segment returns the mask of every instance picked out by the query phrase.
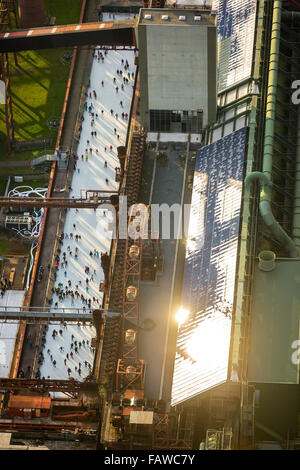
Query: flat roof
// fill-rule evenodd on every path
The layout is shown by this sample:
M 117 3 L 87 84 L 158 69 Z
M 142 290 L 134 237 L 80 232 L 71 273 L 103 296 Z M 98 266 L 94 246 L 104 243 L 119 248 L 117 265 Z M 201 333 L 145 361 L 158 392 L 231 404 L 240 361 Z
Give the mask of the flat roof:
M 256 260 L 253 288 L 253 302 L 251 328 L 251 335 L 249 341 L 249 355 L 248 378 L 249 382 L 262 383 L 299 384 L 300 363 L 293 361 L 293 355 L 297 355 L 298 346 L 294 342 L 300 340 L 300 299 L 299 276 L 300 260 L 286 259 L 276 259 L 276 267 L 274 271 L 264 272 L 259 269 Z
M 19 322 L 7 323 L 4 321 L 0 321 L 0 376 L 4 378 L 9 377 L 10 370 L 13 357 L 14 350 L 17 333 L 18 332 Z M 21 290 L 6 290 L 5 294 L 0 300 L 0 307 L 21 307 L 23 304 L 23 300 L 25 295 L 25 291 Z
M 177 9 L 147 9 L 141 8 L 139 16 L 139 25 L 160 25 L 183 26 L 215 26 L 215 15 L 211 15 L 211 10 L 205 10 L 193 9 L 189 10 Z M 144 15 L 151 15 L 151 19 L 146 19 Z M 168 17 L 167 21 L 162 18 L 163 16 Z M 185 17 L 184 21 L 178 18 L 180 17 Z M 199 20 L 195 19 L 195 17 L 202 18 Z

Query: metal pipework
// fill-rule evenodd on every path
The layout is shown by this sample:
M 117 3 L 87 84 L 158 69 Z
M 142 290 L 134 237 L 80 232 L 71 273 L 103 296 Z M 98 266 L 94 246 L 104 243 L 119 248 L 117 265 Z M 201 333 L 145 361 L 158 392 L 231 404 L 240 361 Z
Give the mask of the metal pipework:
M 267 250 L 265 250 L 260 252 L 258 258 L 259 258 L 259 262 L 258 266 L 261 271 L 268 272 L 273 271 L 276 267 L 276 262 L 275 264 L 276 257 L 275 253 L 271 251 Z
M 277 86 L 279 57 L 280 37 L 282 5 L 282 0 L 274 0 L 271 41 L 269 65 L 268 86 L 266 113 L 263 164 L 263 172 L 253 172 L 246 177 L 245 184 L 245 198 L 249 198 L 251 185 L 253 181 L 258 181 L 261 187 L 259 208 L 262 218 L 276 240 L 278 240 L 287 253 L 289 257 L 294 258 L 298 256 L 298 250 L 295 243 L 276 220 L 272 212 L 271 203 L 271 194 L 272 182 L 271 184 L 273 158 L 274 136 Z
M 258 181 L 261 189 L 260 194 L 260 201 L 259 206 L 261 215 L 265 223 L 269 229 L 276 240 L 283 246 L 290 258 L 296 258 L 298 255 L 298 251 L 294 241 L 290 237 L 276 220 L 272 212 L 271 203 L 271 187 L 272 185 L 268 177 L 265 173 L 259 172 L 253 172 L 247 176 L 245 182 L 245 198 L 249 198 L 251 185 L 254 181 Z
M 277 85 L 278 79 L 279 55 L 281 28 L 281 22 L 282 0 L 274 0 L 272 27 L 270 50 L 268 84 L 266 111 L 264 146 L 263 167 L 263 172 L 267 175 L 269 180 L 271 180 L 272 172 L 273 151 L 274 141 L 275 116 L 276 108 Z

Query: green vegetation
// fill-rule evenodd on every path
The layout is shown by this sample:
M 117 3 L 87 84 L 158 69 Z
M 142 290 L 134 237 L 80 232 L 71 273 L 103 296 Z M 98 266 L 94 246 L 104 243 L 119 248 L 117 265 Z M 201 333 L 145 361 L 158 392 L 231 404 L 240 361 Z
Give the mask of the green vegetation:
M 21 183 L 17 183 L 13 181 L 12 180 L 9 189 L 10 190 L 11 190 L 16 187 L 23 186 L 29 186 L 33 188 L 33 189 L 38 188 L 47 188 L 48 186 L 48 181 L 46 180 L 37 180 L 39 181 L 27 180 L 29 181 L 24 181 Z
M 57 49 L 34 51 L 25 51 L 17 54 L 18 65 L 15 64 L 14 55 L 10 53 L 9 57 L 15 138 L 20 141 L 50 137 L 52 138 L 52 148 L 55 147 L 58 128 L 51 127 L 50 122 L 54 119 L 59 121 L 64 100 L 70 65 L 70 61 L 66 60 L 64 56 L 72 54 L 73 48 L 67 49 Z M 15 152 L 14 156 L 8 157 L 7 152 L 6 126 L 4 105 L 0 105 L 0 163 L 19 160 L 20 166 L 15 165 L 0 167 L 0 194 L 3 194 L 6 186 L 7 176 L 41 174 L 42 168 L 32 169 L 30 165 L 22 166 L 24 160 L 41 155 L 43 148 L 36 151 Z M 56 24 L 70 24 L 78 22 L 81 8 L 82 0 L 45 0 L 45 5 L 48 16 L 56 17 Z M 0 255 L 14 252 L 29 254 L 30 244 L 25 245 L 12 239 L 10 234 L 0 232 Z M 42 179 L 38 181 L 23 181 L 22 185 L 46 187 L 48 181 Z M 12 181 L 11 188 L 18 185 Z M 49 148 L 43 150 L 48 152 Z
M 62 64 L 60 60 L 63 51 L 59 50 L 44 50 L 40 51 L 25 51 L 18 54 L 18 66 L 15 66 L 12 54 L 10 58 L 11 88 L 13 108 L 13 114 L 15 130 L 15 139 L 21 141 L 46 137 L 52 137 L 54 148 L 57 132 L 57 128 L 53 129 L 47 125 L 51 119 L 56 117 L 58 122 L 59 120 L 64 99 L 69 70 L 69 67 Z M 3 104 L 0 109 L 0 130 L 1 134 L 0 151 L 0 160 L 7 160 L 6 145 L 6 135 L 4 139 L 2 134 L 6 133 L 4 108 Z M 37 156 L 41 150 L 33 151 L 27 151 L 14 154 L 13 160 L 31 159 L 33 155 Z
M 56 17 L 56 24 L 68 24 L 77 23 L 79 19 L 81 10 L 82 0 L 45 0 L 46 11 L 48 15 Z
M 15 64 L 13 54 L 10 54 L 11 89 L 16 140 L 36 139 L 46 137 L 52 137 L 52 146 L 54 149 L 58 128 L 52 128 L 49 124 L 51 120 L 60 118 L 65 94 L 70 62 L 61 60 L 65 53 L 71 54 L 73 49 L 50 49 L 52 50 L 24 51 L 17 54 L 18 65 Z M 76 23 L 79 18 L 82 0 L 47 0 L 45 4 L 48 15 L 56 17 L 56 24 Z M 0 161 L 8 160 L 7 151 L 5 114 L 4 105 L 0 105 Z M 42 150 L 15 153 L 12 160 L 26 160 L 39 155 Z M 26 173 L 25 168 L 19 174 Z
M 8 231 L 4 233 L 1 232 L 0 237 L 0 256 L 6 256 L 16 254 L 20 255 L 29 256 L 30 252 L 31 244 L 24 244 L 20 241 L 13 238 L 13 233 Z
M 0 237 L 0 256 L 2 256 L 8 253 L 9 252 L 10 244 L 8 239 Z
M 0 181 L 0 196 L 3 196 L 5 192 L 7 182 L 7 178 L 1 178 Z
M 0 196 L 4 195 L 8 179 L 8 176 L 17 176 L 26 175 L 26 172 L 18 170 L 24 170 L 24 167 L 19 167 L 21 168 L 11 166 L 11 167 L 1 167 L 0 186 Z M 17 186 L 24 185 L 30 186 L 34 188 L 39 187 L 47 187 L 49 179 L 49 173 L 44 173 L 36 172 L 36 174 L 39 178 L 38 180 L 30 179 L 26 180 L 22 183 L 18 183 L 14 182 L 14 178 L 11 178 L 10 189 Z M 32 175 L 34 173 L 29 167 L 25 167 L 27 174 Z
M 34 169 L 29 166 L 9 166 L 7 167 L 1 167 L 0 169 L 1 177 L 10 176 L 10 175 L 17 176 L 32 174 L 40 174 L 41 172 L 41 168 Z

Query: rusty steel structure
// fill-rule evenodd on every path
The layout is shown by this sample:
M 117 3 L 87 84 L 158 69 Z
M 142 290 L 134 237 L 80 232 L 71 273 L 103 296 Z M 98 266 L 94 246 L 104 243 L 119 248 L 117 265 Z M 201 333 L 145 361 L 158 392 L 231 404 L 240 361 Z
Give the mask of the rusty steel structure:
M 123 389 L 137 387 L 143 389 L 143 361 L 139 360 L 138 347 L 139 313 L 139 298 L 142 269 L 143 240 L 148 233 L 148 223 L 149 213 L 148 208 L 141 204 L 130 211 L 128 222 L 128 229 L 126 241 L 125 252 L 122 300 L 122 332 L 123 336 L 122 345 L 122 357 L 119 359 L 117 369 L 117 389 Z
M 18 378 L 14 379 L 8 378 L 0 378 L 0 391 L 24 391 L 25 389 L 29 391 L 38 393 L 43 394 L 50 392 L 60 392 L 72 395 L 72 396 L 77 395 L 80 391 L 88 389 L 92 390 L 96 389 L 97 385 L 95 382 L 91 381 L 80 382 L 73 379 L 67 380 L 41 379 L 36 379 Z
M 144 0 L 144 8 L 164 8 L 165 6 L 165 0 Z
M 25 320 L 29 323 L 52 322 L 58 323 L 71 322 L 80 322 L 93 323 L 93 316 L 96 311 L 73 308 L 69 309 L 46 307 L 14 307 L 0 306 L 0 320 L 4 320 L 6 323 Z
M 10 83 L 9 62 L 9 57 L 7 53 L 0 54 L 0 79 L 5 85 L 4 95 L 5 103 L 5 116 L 7 135 L 7 146 L 8 154 L 11 155 L 14 141 L 14 130 L 13 113 L 11 93 Z
M 36 208 L 40 208 L 44 207 L 51 208 L 87 208 L 85 209 L 96 208 L 103 204 L 110 204 L 117 208 L 118 202 L 118 191 L 90 190 L 83 190 L 80 198 L 74 198 L 70 199 L 66 198 L 51 197 L 47 198 L 27 197 L 0 197 L 0 207 L 13 207 Z
M 7 135 L 7 147 L 9 156 L 12 152 L 14 140 L 14 128 L 13 113 L 11 92 L 10 77 L 9 56 L 7 52 L 0 53 L 0 78 L 5 86 L 3 99 L 5 100 L 5 116 Z M 15 23 L 17 24 L 17 20 L 16 5 L 14 0 L 0 0 L 0 33 L 4 33 L 8 29 L 12 29 L 13 19 L 13 14 Z M 15 63 L 17 66 L 17 57 L 14 53 Z
M 134 20 L 121 20 L 101 23 L 97 22 L 81 24 L 50 26 L 26 29 L 4 33 L 0 33 L 0 52 L 12 52 L 26 50 L 36 50 L 57 47 L 86 46 L 98 45 L 120 47 L 127 46 L 136 47 L 136 40 L 134 28 Z

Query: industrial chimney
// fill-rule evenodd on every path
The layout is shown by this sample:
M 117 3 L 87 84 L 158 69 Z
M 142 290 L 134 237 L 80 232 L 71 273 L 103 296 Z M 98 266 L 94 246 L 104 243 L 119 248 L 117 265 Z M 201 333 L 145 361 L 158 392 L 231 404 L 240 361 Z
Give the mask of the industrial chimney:
M 46 25 L 46 12 L 44 2 L 44 0 L 19 0 L 19 14 L 20 24 L 21 28 L 26 28 L 37 27 Z

